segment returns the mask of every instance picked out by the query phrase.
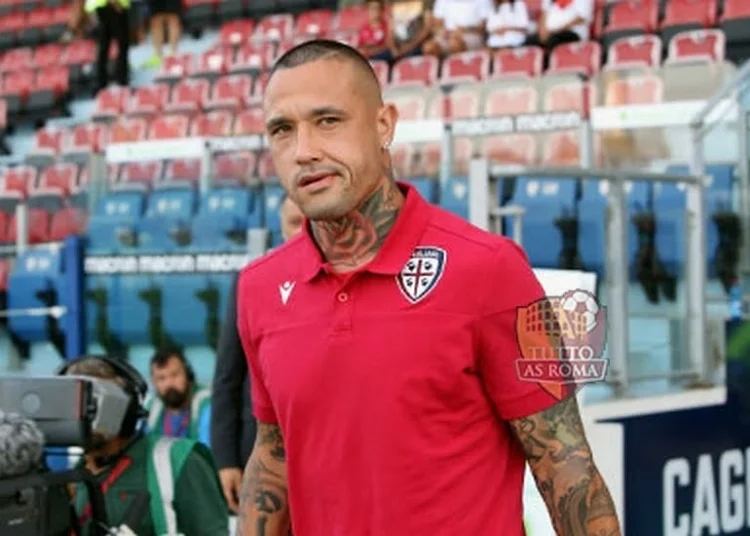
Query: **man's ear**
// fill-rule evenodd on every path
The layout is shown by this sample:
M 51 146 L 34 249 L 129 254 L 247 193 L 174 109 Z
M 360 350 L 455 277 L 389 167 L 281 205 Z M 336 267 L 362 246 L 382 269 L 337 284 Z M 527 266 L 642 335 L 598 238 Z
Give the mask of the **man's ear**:
M 395 134 L 395 129 L 398 118 L 398 111 L 394 104 L 386 103 L 380 109 L 378 113 L 377 124 L 380 145 L 383 149 L 387 149 L 392 142 Z

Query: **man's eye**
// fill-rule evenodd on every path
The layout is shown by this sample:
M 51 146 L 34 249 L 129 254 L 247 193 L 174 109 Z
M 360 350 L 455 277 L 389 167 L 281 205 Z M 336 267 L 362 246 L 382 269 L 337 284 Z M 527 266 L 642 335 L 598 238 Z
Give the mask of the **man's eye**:
M 273 128 L 270 133 L 272 136 L 286 132 L 290 129 L 287 125 L 284 125 Z
M 332 125 L 338 122 L 338 118 L 334 117 L 325 117 L 321 119 L 321 123 L 325 125 Z

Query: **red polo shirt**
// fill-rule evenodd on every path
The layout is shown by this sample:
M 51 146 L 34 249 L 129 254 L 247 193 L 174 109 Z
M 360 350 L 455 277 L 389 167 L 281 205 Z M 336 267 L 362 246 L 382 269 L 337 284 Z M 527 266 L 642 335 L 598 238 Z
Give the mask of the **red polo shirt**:
M 523 452 L 502 421 L 531 415 L 558 402 L 537 384 L 518 380 L 514 362 L 520 356 L 515 331 L 516 309 L 544 295 L 522 251 L 509 240 L 483 231 L 423 200 L 415 189 L 401 185 L 408 195 L 394 227 L 375 260 L 357 272 L 343 277 L 330 273 L 308 231 L 245 268 L 239 282 L 238 327 L 249 364 L 254 411 L 259 421 L 279 424 L 285 440 L 291 513 L 295 536 L 431 536 L 522 535 L 522 487 L 525 465 Z

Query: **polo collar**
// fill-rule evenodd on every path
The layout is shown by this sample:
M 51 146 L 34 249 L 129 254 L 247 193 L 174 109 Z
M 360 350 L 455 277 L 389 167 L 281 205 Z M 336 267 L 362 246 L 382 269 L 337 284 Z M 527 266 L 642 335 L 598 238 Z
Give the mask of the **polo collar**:
M 397 275 L 402 269 L 418 244 L 431 218 L 431 207 L 413 186 L 400 182 L 396 183 L 405 196 L 405 201 L 398 214 L 395 222 L 380 250 L 372 261 L 362 269 L 374 273 L 388 275 Z M 321 272 L 326 270 L 327 264 L 317 246 L 308 220 L 305 220 L 301 238 L 304 245 L 301 257 L 301 271 L 302 279 L 306 282 L 310 281 Z

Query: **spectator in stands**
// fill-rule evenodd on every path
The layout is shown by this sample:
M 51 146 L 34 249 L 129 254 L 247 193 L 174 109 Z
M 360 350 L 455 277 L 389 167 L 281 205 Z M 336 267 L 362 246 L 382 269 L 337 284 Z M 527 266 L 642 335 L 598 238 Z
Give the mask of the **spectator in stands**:
M 95 13 L 98 19 L 99 29 L 96 69 L 96 92 L 107 87 L 109 83 L 109 73 L 108 75 L 110 45 L 113 39 L 117 43 L 118 51 L 115 70 L 115 80 L 121 86 L 129 86 L 129 46 L 130 42 L 129 29 L 129 16 L 130 0 L 85 0 L 85 11 L 89 14 Z
M 223 498 L 210 452 L 204 445 L 188 439 L 181 439 L 167 443 L 158 438 L 145 435 L 138 426 L 139 416 L 144 412 L 141 404 L 147 383 L 133 368 L 124 363 L 101 357 L 84 357 L 64 366 L 59 374 L 86 376 L 110 381 L 119 386 L 132 400 L 118 434 L 114 437 L 95 436 L 93 445 L 87 449 L 81 462 L 101 483 L 110 526 L 120 526 L 138 493 L 145 489 L 150 495 L 149 508 L 138 521 L 138 525 L 129 527 L 133 533 L 142 536 L 155 536 L 163 534 L 184 534 L 208 536 L 225 536 L 229 533 L 225 502 Z M 74 506 L 84 535 L 94 534 L 91 524 L 91 508 L 86 487 L 80 482 L 71 488 Z M 166 492 L 172 495 L 172 501 L 162 500 Z M 172 468 L 168 471 L 155 470 L 164 466 Z
M 358 42 L 358 46 L 361 53 L 370 59 L 392 61 L 394 50 L 391 37 L 390 26 L 388 19 L 384 0 L 368 0 L 367 4 L 368 10 L 368 21 L 359 29 Z
M 153 435 L 161 436 L 187 438 L 199 441 L 209 447 L 210 443 L 211 390 L 201 387 L 198 383 L 192 368 L 182 351 L 176 348 L 167 348 L 156 352 L 150 362 L 151 379 L 156 396 L 150 397 L 146 404 L 148 411 L 148 428 Z
M 440 57 L 465 51 L 481 49 L 485 43 L 486 22 L 493 9 L 492 0 L 436 0 L 433 11 L 432 25 L 433 36 L 423 45 L 423 53 Z
M 579 41 L 585 41 L 589 39 L 590 26 L 593 16 L 593 0 L 544 0 L 539 25 L 538 35 L 530 37 L 528 44 L 545 46 L 548 52 L 561 44 Z
M 495 0 L 494 7 L 487 20 L 488 47 L 494 49 L 518 47 L 524 44 L 528 38 L 528 33 L 530 22 L 526 5 L 524 0 Z
M 170 55 L 176 55 L 182 30 L 181 18 L 182 7 L 181 0 L 149 0 L 151 38 L 155 49 L 155 55 L 147 62 L 146 66 L 154 68 L 161 66 L 163 59 L 164 45 L 167 37 L 170 49 Z
M 217 349 L 216 367 L 214 375 L 211 426 L 211 443 L 224 495 L 232 512 L 237 513 L 243 469 L 250 455 L 255 440 L 257 424 L 252 412 L 249 381 L 246 357 L 242 348 L 237 327 L 236 279 L 228 295 L 226 316 L 222 326 Z M 285 241 L 299 233 L 303 224 L 303 217 L 299 208 L 286 196 L 280 206 L 282 235 Z

